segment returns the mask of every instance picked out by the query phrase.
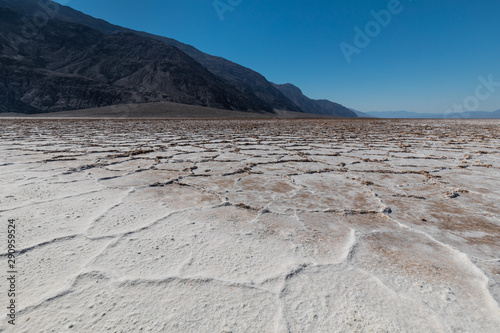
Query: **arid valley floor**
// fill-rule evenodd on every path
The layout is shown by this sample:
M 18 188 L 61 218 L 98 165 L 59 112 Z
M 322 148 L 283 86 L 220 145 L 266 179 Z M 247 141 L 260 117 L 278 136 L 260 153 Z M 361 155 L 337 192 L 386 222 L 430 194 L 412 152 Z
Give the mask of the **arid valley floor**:
M 0 214 L 2 221 L 2 276 L 0 306 L 7 313 L 7 272 L 6 239 L 8 219 L 15 219 L 17 248 L 17 316 L 15 329 L 2 314 L 1 332 L 453 332 L 499 332 L 500 316 L 500 121 L 492 120 L 217 120 L 105 120 L 1 119 Z

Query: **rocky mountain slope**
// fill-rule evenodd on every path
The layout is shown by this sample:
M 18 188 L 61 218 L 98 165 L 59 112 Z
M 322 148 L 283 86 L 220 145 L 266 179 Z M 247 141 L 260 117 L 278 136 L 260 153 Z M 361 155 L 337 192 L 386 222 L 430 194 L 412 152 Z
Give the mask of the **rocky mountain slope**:
M 8 8 L 25 17 L 23 24 L 13 23 L 9 26 L 4 22 L 0 23 L 2 43 L 0 75 L 5 79 L 0 83 L 0 112 L 35 112 L 77 109 L 119 104 L 169 101 L 231 110 L 272 112 L 276 109 L 356 118 L 356 114 L 339 104 L 324 100 L 314 101 L 303 95 L 301 91 L 292 93 L 283 86 L 276 86 L 259 73 L 220 57 L 213 56 L 173 39 L 124 28 L 90 16 L 68 7 L 46 0 L 0 0 L 0 7 Z M 56 45 L 47 45 L 44 35 L 54 27 L 54 19 L 75 27 L 79 24 L 101 33 L 88 43 L 81 44 L 93 49 L 78 55 L 70 50 L 76 63 L 70 64 L 69 58 L 62 67 L 53 63 L 50 54 L 60 46 L 54 37 L 51 41 Z M 41 13 L 51 18 L 49 26 L 33 27 L 33 18 Z M 138 58 L 139 53 L 129 52 L 136 48 L 136 43 L 147 49 L 151 45 L 154 52 L 148 54 L 147 59 Z M 26 44 L 27 39 L 19 43 L 26 36 L 26 30 L 36 30 L 34 41 L 28 36 L 29 44 L 34 43 L 32 47 L 18 49 L 18 44 Z M 63 33 L 62 38 L 78 41 L 88 38 L 75 34 L 68 36 Z M 40 48 L 46 61 L 41 63 L 33 60 Z M 167 47 L 162 48 L 150 40 L 146 42 L 140 36 L 159 41 Z M 177 67 L 177 62 L 182 59 L 183 64 Z M 115 75 L 124 73 L 123 78 Z M 119 49 L 113 50 L 116 45 Z
M 342 117 L 357 117 L 356 113 L 345 107 L 337 103 L 332 102 L 327 100 L 315 100 L 311 99 L 304 95 L 300 89 L 292 84 L 280 84 L 282 85 L 275 84 L 274 86 L 297 105 L 301 108 L 300 109 L 307 113 L 315 114 L 332 115 Z
M 107 35 L 83 25 L 52 19 L 44 26 L 40 28 L 37 34 L 28 40 L 23 37 L 24 17 L 6 8 L 0 8 L 0 48 L 0 111 L 32 113 L 87 108 L 117 104 L 167 101 L 232 110 L 273 112 L 273 108 L 249 92 L 244 93 L 213 74 L 196 61 L 175 47 L 159 41 L 129 33 L 120 33 Z
M 267 104 L 267 109 L 271 108 L 283 110 L 296 111 L 303 111 L 285 96 L 260 74 L 252 70 L 220 57 L 213 56 L 200 51 L 191 46 L 170 38 L 155 35 L 126 28 L 111 24 L 101 19 L 97 19 L 66 6 L 55 4 L 53 14 L 54 18 L 65 21 L 82 24 L 106 34 L 113 34 L 119 32 L 131 32 L 138 35 L 155 39 L 176 47 L 184 52 L 201 64 L 212 73 L 225 81 L 237 89 L 246 96 L 256 96 Z M 23 15 L 32 16 L 38 11 L 43 10 L 38 0 L 0 0 L 0 7 L 7 7 Z M 43 1 L 49 6 L 53 6 L 53 1 Z

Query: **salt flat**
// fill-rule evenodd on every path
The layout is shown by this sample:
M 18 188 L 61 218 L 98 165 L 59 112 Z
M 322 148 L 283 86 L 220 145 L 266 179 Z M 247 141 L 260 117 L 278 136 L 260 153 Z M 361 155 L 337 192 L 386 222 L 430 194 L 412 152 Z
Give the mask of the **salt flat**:
M 16 219 L 18 256 L 17 315 L 15 330 L 3 317 L 0 330 L 8 332 L 430 332 L 498 332 L 500 320 L 500 120 L 170 120 L 80 120 L 2 119 L 0 154 L 0 215 L 2 219 L 2 268 L 7 266 L 6 247 L 7 219 Z M 3 282 L 0 303 L 4 311 L 8 301 Z

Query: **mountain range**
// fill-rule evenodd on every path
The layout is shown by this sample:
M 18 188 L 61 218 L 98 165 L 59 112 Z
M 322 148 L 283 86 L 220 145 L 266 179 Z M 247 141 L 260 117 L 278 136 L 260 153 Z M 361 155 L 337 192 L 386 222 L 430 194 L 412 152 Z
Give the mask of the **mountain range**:
M 0 0 L 0 112 L 36 113 L 78 109 L 132 103 L 161 102 L 165 101 L 230 110 L 271 113 L 277 110 L 283 110 L 346 117 L 357 117 L 355 113 L 339 104 L 324 100 L 312 100 L 302 94 L 300 89 L 290 84 L 276 85 L 257 72 L 225 59 L 207 54 L 193 47 L 170 38 L 124 28 L 92 17 L 68 7 L 48 1 L 26 0 Z M 50 14 L 50 19 L 39 27 L 26 25 L 41 11 Z M 35 30 L 32 36 L 25 32 L 30 29 Z
M 356 113 L 337 103 L 332 102 L 327 100 L 315 100 L 311 99 L 304 95 L 300 89 L 292 84 L 291 83 L 278 85 L 276 84 L 273 85 L 279 90 L 300 108 L 304 112 L 313 114 L 334 115 L 345 117 L 357 117 Z
M 421 113 L 405 111 L 373 111 L 364 113 L 357 111 L 355 111 L 359 117 L 389 118 L 398 118 L 421 119 L 500 119 L 500 110 L 492 112 L 480 111 L 476 111 L 456 113 Z

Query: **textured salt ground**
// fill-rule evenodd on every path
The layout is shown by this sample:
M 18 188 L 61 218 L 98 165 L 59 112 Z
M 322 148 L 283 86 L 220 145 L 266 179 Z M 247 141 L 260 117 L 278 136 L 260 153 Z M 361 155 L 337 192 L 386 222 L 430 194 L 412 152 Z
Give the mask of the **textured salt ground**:
M 500 157 L 500 121 L 304 120 L 201 121 L 93 120 L 2 120 L 0 152 L 0 215 L 3 220 L 16 219 L 18 248 L 18 321 L 15 330 L 2 320 L 0 330 L 8 332 L 137 332 L 425 332 L 497 332 L 500 325 Z M 6 293 L 1 292 L 0 304 L 7 304 Z

